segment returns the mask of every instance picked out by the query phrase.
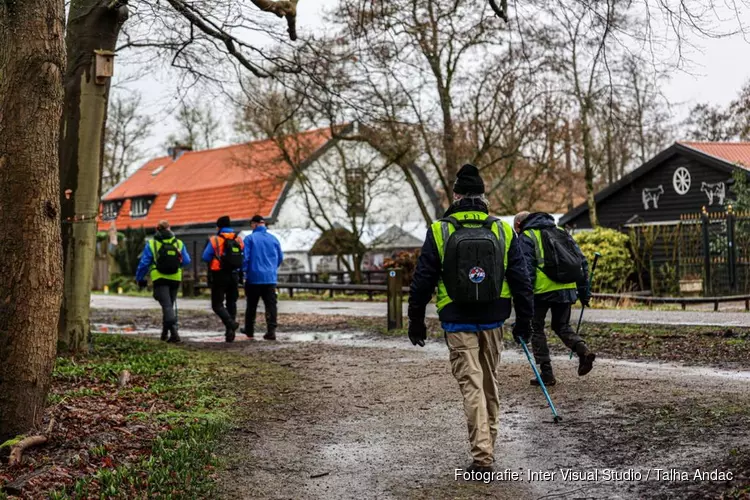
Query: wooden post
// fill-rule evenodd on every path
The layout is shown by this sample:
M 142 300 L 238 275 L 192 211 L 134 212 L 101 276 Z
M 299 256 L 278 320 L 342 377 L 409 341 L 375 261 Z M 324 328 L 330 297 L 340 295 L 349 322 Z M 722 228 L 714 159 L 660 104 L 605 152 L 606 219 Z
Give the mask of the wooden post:
M 403 326 L 403 318 L 402 303 L 403 299 L 402 292 L 403 274 L 402 269 L 392 269 L 388 272 L 387 285 L 388 316 L 387 321 L 387 329 L 390 331 L 396 329 L 401 329 Z
M 731 205 L 728 208 L 726 216 L 728 251 L 727 259 L 730 285 L 730 293 L 736 292 L 736 262 L 735 239 L 735 217 Z
M 193 240 L 192 251 L 192 256 L 191 254 L 192 259 L 193 269 L 193 279 L 195 283 L 199 283 L 199 277 L 198 266 L 199 258 L 197 252 L 197 240 Z
M 702 222 L 703 250 L 704 262 L 704 291 L 703 289 L 704 296 L 710 296 L 712 291 L 711 274 L 710 243 L 709 227 L 710 221 L 707 213 L 704 206 L 701 216 Z

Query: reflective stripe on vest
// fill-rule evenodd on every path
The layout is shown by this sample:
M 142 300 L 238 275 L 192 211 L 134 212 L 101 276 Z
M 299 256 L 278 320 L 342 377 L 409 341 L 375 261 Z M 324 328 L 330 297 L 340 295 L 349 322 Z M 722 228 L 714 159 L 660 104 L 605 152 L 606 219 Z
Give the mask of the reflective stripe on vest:
M 542 243 L 540 230 L 536 229 L 524 230 L 524 234 L 530 238 L 535 247 L 536 261 L 536 275 L 533 293 L 537 295 L 559 290 L 572 289 L 576 288 L 576 283 L 568 283 L 564 284 L 556 282 L 550 279 L 542 270 L 544 263 L 544 251 Z
M 456 230 L 452 223 L 437 220 L 431 224 L 431 228 L 436 244 L 442 268 L 446 246 L 448 239 Z M 510 225 L 498 219 L 492 226 L 492 232 L 499 239 L 504 250 L 503 261 L 503 267 L 506 271 L 508 262 L 508 250 L 513 237 L 513 231 Z M 438 284 L 437 297 L 437 308 L 439 312 L 442 309 L 453 301 L 448 295 L 447 291 L 441 276 Z M 483 221 L 489 216 L 483 212 L 471 211 L 459 212 L 451 216 L 460 221 L 467 220 L 472 220 Z M 499 298 L 511 298 L 511 293 L 510 288 L 506 280 L 504 280 L 501 293 Z M 503 230 L 501 234 L 498 225 L 501 225 Z
M 176 273 L 167 275 L 159 272 L 156 267 L 157 252 L 161 246 L 161 242 L 153 239 L 148 242 L 153 256 L 153 261 L 150 270 L 150 276 L 152 281 L 159 279 L 166 279 L 176 281 L 182 281 L 183 270 L 180 268 Z M 175 241 L 177 245 L 175 245 L 179 252 L 182 252 L 183 246 L 183 242 L 173 237 L 172 238 L 161 241 L 169 243 Z

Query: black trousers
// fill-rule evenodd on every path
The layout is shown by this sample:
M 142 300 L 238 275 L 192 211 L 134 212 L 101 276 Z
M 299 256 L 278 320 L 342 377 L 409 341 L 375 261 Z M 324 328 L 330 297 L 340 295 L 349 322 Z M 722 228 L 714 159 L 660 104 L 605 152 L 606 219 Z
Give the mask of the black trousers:
M 228 275 L 217 273 L 212 277 L 211 286 L 211 302 L 213 310 L 221 320 L 227 329 L 235 322 L 237 312 L 237 301 L 239 297 L 238 284 L 238 276 L 234 274 Z
M 162 309 L 162 316 L 163 330 L 167 330 L 177 323 L 177 319 L 174 307 L 179 289 L 180 282 L 171 280 L 162 279 L 154 280 L 153 287 L 153 298 L 158 301 Z
M 547 312 L 551 310 L 551 325 L 553 330 L 568 348 L 573 349 L 577 343 L 583 341 L 575 332 L 570 325 L 571 307 L 571 303 L 560 303 L 540 301 L 535 301 L 534 305 L 535 309 L 534 318 L 532 322 L 533 333 L 532 334 L 532 346 L 536 364 L 543 364 L 550 363 L 550 355 L 546 337 L 544 330 Z
M 256 317 L 257 307 L 260 299 L 262 299 L 265 307 L 265 316 L 267 327 L 267 331 L 275 333 L 277 326 L 277 305 L 276 284 L 263 284 L 259 285 L 251 284 L 246 284 L 245 287 L 247 306 L 245 316 L 245 329 L 246 333 L 253 333 Z

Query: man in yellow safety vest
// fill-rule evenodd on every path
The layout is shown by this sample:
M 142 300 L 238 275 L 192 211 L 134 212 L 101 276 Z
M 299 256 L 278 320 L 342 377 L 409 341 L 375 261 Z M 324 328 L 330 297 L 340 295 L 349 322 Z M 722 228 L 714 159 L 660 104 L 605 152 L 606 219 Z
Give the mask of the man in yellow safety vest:
M 473 461 L 464 471 L 489 472 L 493 469 L 495 443 L 499 426 L 499 395 L 496 370 L 502 348 L 502 325 L 511 313 L 511 297 L 514 301 L 516 320 L 513 337 L 529 342 L 533 309 L 531 278 L 516 236 L 509 224 L 490 216 L 483 183 L 476 166 L 466 164 L 459 170 L 454 187 L 453 203 L 442 219 L 434 222 L 428 230 L 411 285 L 409 300 L 409 337 L 413 344 L 423 346 L 426 338 L 425 310 L 436 287 L 438 314 L 449 350 L 452 373 L 457 380 L 463 397 Z
M 540 366 L 541 377 L 544 383 L 549 386 L 556 384 L 544 329 L 547 312 L 551 312 L 551 327 L 566 346 L 575 352 L 579 358 L 578 376 L 584 376 L 592 370 L 595 354 L 589 350 L 586 344 L 570 326 L 571 306 L 579 299 L 584 307 L 589 303 L 588 276 L 588 265 L 584 255 L 573 239 L 564 229 L 557 226 L 552 216 L 546 213 L 521 212 L 515 216 L 514 224 L 527 260 L 532 267 L 535 312 L 533 324 L 532 346 L 536 363 Z M 567 273 L 562 270 L 567 265 L 576 272 Z M 537 379 L 533 379 L 530 384 L 538 385 Z M 562 281 L 554 281 L 555 276 Z M 545 255 L 545 251 L 554 255 Z
M 182 268 L 190 265 L 191 261 L 190 257 L 183 242 L 174 236 L 167 221 L 160 221 L 153 239 L 147 242 L 138 265 L 136 273 L 136 281 L 141 289 L 146 287 L 146 273 L 150 274 L 153 286 L 153 298 L 159 302 L 162 309 L 163 321 L 161 340 L 175 343 L 180 341 L 177 326 L 175 304 L 179 287 L 182 280 Z

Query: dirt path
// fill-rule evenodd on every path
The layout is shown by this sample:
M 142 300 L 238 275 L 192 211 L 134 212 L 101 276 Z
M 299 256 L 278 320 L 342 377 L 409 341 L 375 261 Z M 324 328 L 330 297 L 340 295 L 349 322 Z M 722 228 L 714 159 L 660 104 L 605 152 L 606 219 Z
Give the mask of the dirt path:
M 575 376 L 575 362 L 562 357 L 555 360 L 560 384 L 552 389 L 552 396 L 565 421 L 555 427 L 540 391 L 529 386 L 530 368 L 515 350 L 505 350 L 499 372 L 502 396 L 501 424 L 496 453 L 496 469 L 520 473 L 523 480 L 480 484 L 454 480 L 454 469 L 469 464 L 465 422 L 458 387 L 451 375 L 444 343 L 433 342 L 423 349 L 413 348 L 407 340 L 356 339 L 342 343 L 247 343 L 228 347 L 286 365 L 299 373 L 302 382 L 276 414 L 236 430 L 228 438 L 223 452 L 231 458 L 221 480 L 221 490 L 225 498 L 511 498 L 707 498 L 727 488 L 727 482 L 692 481 L 695 469 L 730 471 L 731 457 L 748 452 L 750 431 L 750 373 L 687 368 L 651 363 L 600 361 L 590 376 L 582 378 Z M 690 472 L 690 481 L 654 480 L 657 468 Z M 560 468 L 589 473 L 600 471 L 597 480 L 575 481 L 562 479 Z M 607 467 L 621 474 L 642 473 L 642 480 L 607 480 Z M 556 472 L 553 481 L 528 481 L 528 471 Z M 227 347 L 213 344 L 206 348 L 219 349 Z

